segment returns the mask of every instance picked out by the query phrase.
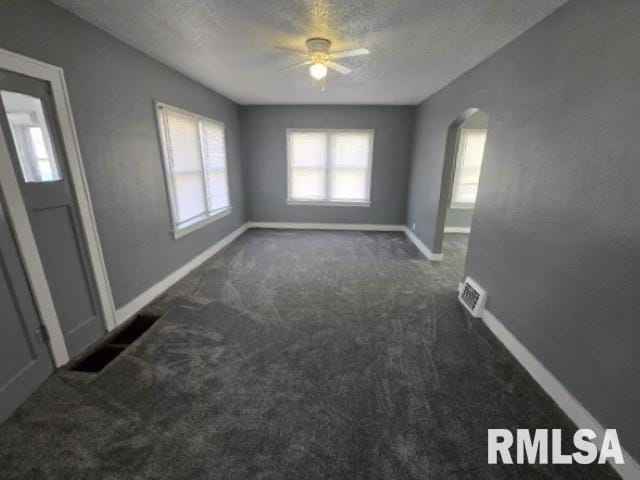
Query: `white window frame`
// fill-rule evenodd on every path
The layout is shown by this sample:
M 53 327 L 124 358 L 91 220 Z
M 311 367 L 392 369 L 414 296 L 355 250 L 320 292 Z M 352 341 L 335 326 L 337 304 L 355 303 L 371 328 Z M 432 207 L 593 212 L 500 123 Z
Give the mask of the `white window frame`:
M 486 138 L 487 133 L 487 129 L 481 128 L 460 128 L 458 134 L 456 141 L 455 154 L 454 158 L 455 160 L 455 166 L 453 180 L 451 190 L 450 208 L 458 210 L 473 210 L 475 207 L 475 202 L 454 202 L 454 196 L 456 187 L 456 183 L 459 177 L 461 168 L 459 156 L 461 152 L 460 148 L 463 135 L 466 132 L 484 132 Z M 483 153 L 483 162 L 484 160 L 484 151 Z M 486 147 L 486 139 L 485 141 L 485 149 Z
M 155 104 L 157 120 L 162 151 L 164 175 L 168 193 L 172 225 L 172 232 L 175 240 L 230 214 L 232 209 L 228 167 L 226 128 L 224 123 L 214 119 L 185 110 L 166 103 L 156 101 Z M 225 172 L 229 203 L 227 207 L 213 211 L 208 211 L 203 214 L 178 224 L 176 196 L 168 147 L 166 140 L 166 131 L 162 113 L 163 109 L 169 109 L 184 115 L 192 117 L 200 121 L 212 122 L 222 127 L 225 149 Z M 201 160 L 204 164 L 204 155 L 202 141 L 202 128 L 199 124 L 200 138 L 200 150 Z M 208 187 L 204 178 L 205 204 L 208 210 Z
M 371 204 L 371 186 L 373 162 L 373 153 L 375 133 L 375 129 L 330 129 L 308 128 L 286 128 L 287 146 L 287 205 L 335 206 L 336 207 L 369 207 Z M 313 200 L 295 199 L 291 197 L 291 164 L 292 162 L 291 133 L 368 133 L 370 142 L 368 165 L 366 173 L 367 189 L 367 200 L 356 200 L 352 201 L 338 200 L 331 200 L 327 198 L 323 200 Z M 325 193 L 327 197 L 330 190 L 331 164 L 332 158 L 330 152 L 331 146 L 331 142 L 327 142 L 327 166 L 325 174 Z

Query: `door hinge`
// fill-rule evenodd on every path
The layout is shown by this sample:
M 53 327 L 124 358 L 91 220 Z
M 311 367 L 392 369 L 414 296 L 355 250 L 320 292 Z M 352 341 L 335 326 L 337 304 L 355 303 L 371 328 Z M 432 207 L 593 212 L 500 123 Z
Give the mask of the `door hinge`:
M 50 339 L 50 337 L 47 329 L 46 326 L 42 325 L 35 331 L 35 335 L 37 339 L 40 343 L 48 343 Z

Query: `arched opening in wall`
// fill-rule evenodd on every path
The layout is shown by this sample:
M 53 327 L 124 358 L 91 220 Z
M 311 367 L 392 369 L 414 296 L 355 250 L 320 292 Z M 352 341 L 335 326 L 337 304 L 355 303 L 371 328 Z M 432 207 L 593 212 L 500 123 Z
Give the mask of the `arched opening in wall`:
M 475 107 L 466 111 L 452 122 L 448 130 L 447 135 L 440 204 L 438 229 L 443 255 L 463 276 L 469 236 L 470 235 L 487 135 L 489 116 Z

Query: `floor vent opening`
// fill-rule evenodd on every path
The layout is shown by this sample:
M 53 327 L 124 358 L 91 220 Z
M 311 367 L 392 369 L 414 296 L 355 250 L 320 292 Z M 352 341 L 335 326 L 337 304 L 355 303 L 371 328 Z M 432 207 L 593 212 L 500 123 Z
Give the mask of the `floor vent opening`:
M 74 371 L 92 373 L 98 373 L 126 349 L 130 345 L 143 335 L 160 317 L 146 314 L 139 314 L 122 327 L 113 332 L 101 341 L 87 354 L 83 356 L 77 361 L 70 366 L 69 370 Z
M 160 317 L 141 314 L 137 316 L 115 335 L 110 342 L 111 344 L 122 345 L 130 345 L 149 329 Z
M 461 287 L 459 292 L 458 299 L 467 310 L 476 318 L 481 318 L 483 313 L 487 295 L 484 289 L 481 288 L 478 283 L 469 277 L 467 277 Z
M 123 346 L 106 344 L 99 347 L 87 356 L 78 362 L 71 370 L 91 373 L 95 373 L 99 372 L 122 352 L 126 348 Z

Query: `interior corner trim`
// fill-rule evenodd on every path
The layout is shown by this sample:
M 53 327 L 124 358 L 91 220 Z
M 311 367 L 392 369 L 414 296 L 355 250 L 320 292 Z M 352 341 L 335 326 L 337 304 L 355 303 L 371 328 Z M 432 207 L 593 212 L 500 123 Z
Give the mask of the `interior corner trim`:
M 427 259 L 434 262 L 438 262 L 443 260 L 443 253 L 434 253 L 416 236 L 414 232 L 409 229 L 408 227 L 404 226 L 403 229 L 406 235 L 416 246 Z

